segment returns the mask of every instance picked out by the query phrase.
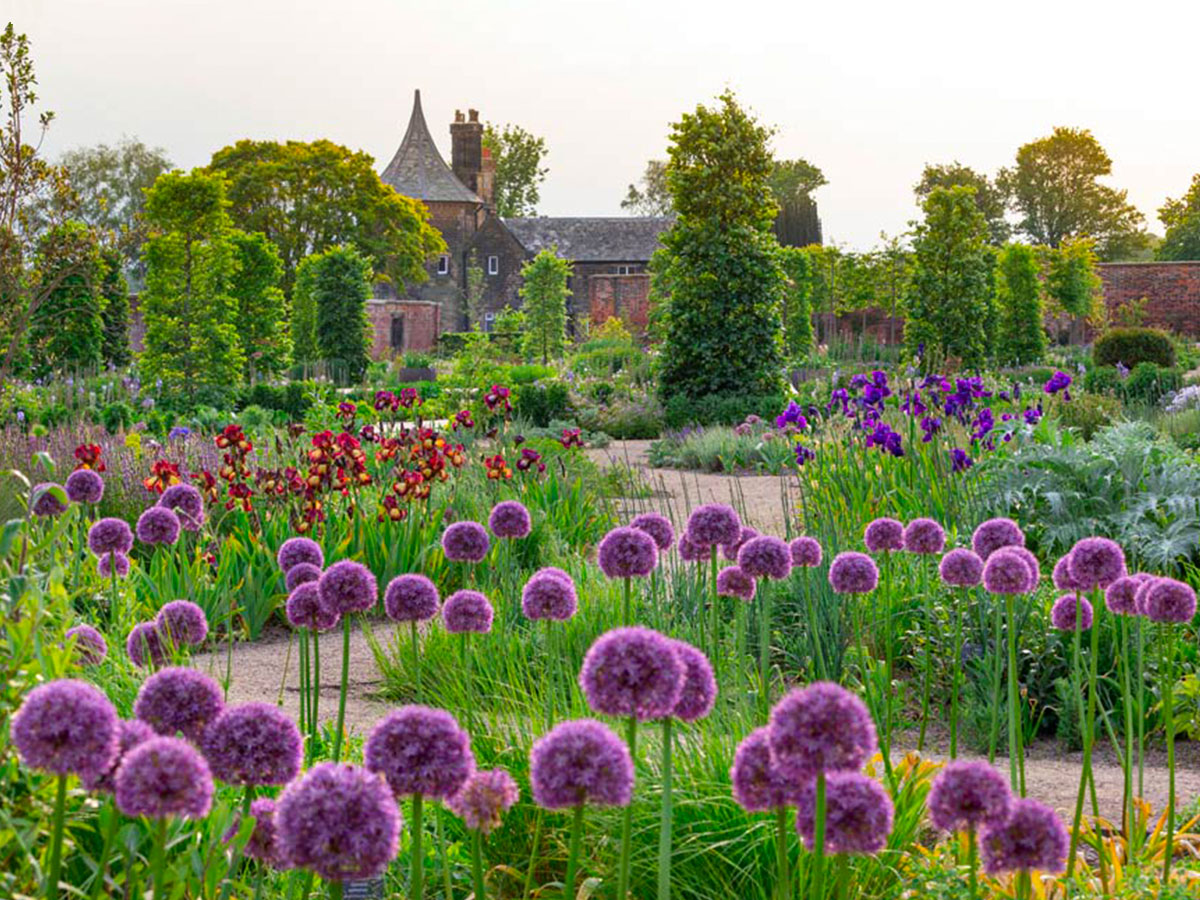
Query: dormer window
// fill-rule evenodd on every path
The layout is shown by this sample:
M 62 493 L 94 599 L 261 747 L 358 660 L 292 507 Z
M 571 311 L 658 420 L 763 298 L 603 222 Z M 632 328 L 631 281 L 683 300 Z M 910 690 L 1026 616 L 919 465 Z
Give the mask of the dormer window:
M 437 275 L 447 275 L 450 271 L 450 257 L 446 253 L 439 256 L 437 264 Z
M 499 274 L 499 257 L 496 255 L 489 255 L 487 261 L 487 267 L 488 275 L 494 276 Z

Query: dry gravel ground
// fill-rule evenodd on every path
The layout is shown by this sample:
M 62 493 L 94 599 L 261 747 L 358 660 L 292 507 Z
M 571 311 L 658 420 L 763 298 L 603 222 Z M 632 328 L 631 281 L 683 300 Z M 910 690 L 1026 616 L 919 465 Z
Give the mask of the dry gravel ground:
M 680 522 L 692 507 L 704 502 L 735 502 L 757 528 L 782 533 L 784 509 L 781 499 L 782 479 L 772 476 L 724 476 L 649 469 L 646 460 L 647 441 L 616 442 L 607 449 L 587 451 L 600 463 L 632 466 L 655 489 L 655 497 L 629 504 L 629 509 L 656 508 L 672 514 Z M 283 631 L 268 634 L 256 642 L 234 646 L 229 702 L 262 701 L 271 703 L 282 697 L 283 708 L 294 717 L 298 714 L 298 691 L 296 681 L 296 650 Z M 1080 770 L 1081 754 L 1064 752 L 1054 742 L 1043 742 L 1030 749 L 1026 767 L 1028 793 L 1057 809 L 1068 821 L 1073 810 Z M 349 730 L 363 736 L 393 704 L 378 698 L 383 682 L 362 629 L 352 630 L 346 723 Z M 341 632 L 335 631 L 321 637 L 322 674 L 320 707 L 322 720 L 335 720 L 341 664 Z M 1101 812 L 1110 819 L 1119 821 L 1122 790 L 1122 772 L 1106 742 L 1100 747 L 1094 771 Z M 1181 805 L 1200 795 L 1200 745 L 1184 742 L 1178 746 L 1177 798 Z M 1152 750 L 1145 774 L 1145 795 L 1156 811 L 1164 808 L 1168 789 L 1164 753 Z M 225 649 L 195 658 L 195 665 L 219 678 L 225 673 Z M 387 623 L 376 623 L 372 633 L 386 647 L 396 626 Z M 935 735 L 930 758 L 944 759 L 944 736 Z M 909 745 L 898 739 L 896 755 L 916 744 L 914 735 Z M 996 759 L 996 766 L 1007 774 L 1007 759 Z

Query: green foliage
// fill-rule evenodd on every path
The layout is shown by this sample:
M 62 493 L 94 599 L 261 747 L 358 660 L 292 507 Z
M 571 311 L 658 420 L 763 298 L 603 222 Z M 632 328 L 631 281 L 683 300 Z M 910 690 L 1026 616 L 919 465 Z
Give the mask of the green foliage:
M 291 348 L 284 296 L 279 286 L 282 273 L 282 265 L 277 251 L 264 234 L 235 231 L 231 234 L 235 256 L 236 269 L 230 292 L 238 303 L 237 328 L 248 370 L 259 374 L 272 375 L 285 371 L 288 366 Z
M 571 406 L 567 385 L 558 381 L 545 381 L 531 384 L 521 384 L 516 391 L 516 407 L 522 417 L 539 427 L 548 427 L 553 420 L 565 420 L 570 418 Z
M 293 291 L 289 321 L 289 331 L 291 340 L 292 358 L 297 362 L 311 362 L 319 359 L 320 351 L 317 342 L 317 314 L 316 303 L 313 292 L 315 265 L 318 256 L 314 255 L 301 260 L 297 268 Z
M 913 188 L 919 202 L 923 202 L 935 188 L 968 187 L 975 189 L 974 200 L 979 210 L 986 220 L 991 242 L 997 246 L 1004 245 L 1011 233 L 1011 227 L 1005 218 L 1007 199 L 1001 188 L 984 174 L 955 161 L 949 164 L 926 164 L 919 182 Z
M 261 382 L 255 384 L 247 390 L 243 392 L 235 406 L 240 409 L 253 405 L 261 408 L 285 413 L 290 421 L 301 421 L 313 402 L 307 393 L 307 386 L 305 382 L 291 381 L 284 385 L 273 385 Z
M 571 292 L 567 286 L 572 270 L 569 261 L 558 258 L 556 248 L 546 248 L 523 266 L 521 273 L 523 281 L 519 289 L 526 330 L 524 348 L 527 356 L 540 357 L 543 363 L 562 357 L 566 339 L 566 308 Z
M 312 295 L 316 311 L 317 346 L 320 358 L 335 365 L 340 380 L 354 382 L 361 379 L 369 362 L 368 323 L 365 304 L 371 293 L 371 264 L 369 259 L 350 246 L 338 246 L 316 254 L 312 266 Z
M 802 359 L 811 351 L 813 334 L 812 314 L 813 273 L 809 255 L 804 249 L 785 247 L 781 249 L 782 265 L 788 280 L 783 302 L 783 340 L 786 351 L 790 359 Z
M 1165 238 L 1155 251 L 1155 259 L 1170 261 L 1187 260 L 1200 260 L 1200 174 L 1195 174 L 1185 195 L 1177 199 L 1168 199 L 1160 209 L 1158 215 L 1166 230 Z
M 1002 363 L 1008 365 L 1020 365 L 1040 362 L 1045 354 L 1047 342 L 1043 321 L 1042 288 L 1036 251 L 1027 245 L 1015 244 L 1004 247 L 998 258 L 998 270 L 999 276 L 997 298 L 1000 315 L 1000 336 L 997 356 Z
M 787 403 L 781 391 L 777 394 L 713 395 L 695 399 L 679 396 L 673 398 L 664 406 L 664 423 L 671 428 L 680 428 L 691 425 L 735 425 L 745 420 L 748 415 L 772 416 Z
M 1096 267 L 1098 260 L 1094 250 L 1094 242 L 1086 238 L 1077 239 L 1064 238 L 1058 247 L 1050 250 L 1046 280 L 1046 291 L 1050 298 L 1066 314 L 1076 319 L 1096 318 L 1101 310 L 1102 299 L 1100 278 Z
M 100 422 L 110 434 L 114 434 L 120 430 L 128 428 L 133 421 L 133 409 L 126 403 L 122 401 L 116 401 L 105 406 L 100 412 Z
M 1077 432 L 1083 440 L 1089 440 L 1101 429 L 1110 425 L 1120 417 L 1122 410 L 1121 402 L 1114 397 L 1097 394 L 1084 393 L 1074 397 L 1069 402 L 1056 399 L 1046 404 L 1047 412 L 1053 414 L 1060 424 Z
M 129 291 L 127 282 L 122 272 L 123 258 L 116 250 L 102 250 L 103 274 L 98 288 L 103 302 L 102 318 L 102 341 L 101 354 L 103 363 L 121 369 L 130 363 L 131 355 L 129 328 Z
M 526 325 L 526 315 L 521 309 L 513 309 L 510 305 L 506 305 L 496 312 L 493 324 L 495 331 L 512 335 L 524 334 Z
M 617 440 L 644 440 L 656 438 L 661 434 L 664 422 L 662 409 L 654 398 L 628 399 L 621 396 L 595 408 L 585 408 L 578 411 L 577 419 L 580 425 L 588 431 L 601 432 Z
M 497 214 L 503 217 L 534 216 L 540 197 L 540 186 L 549 170 L 541 164 L 547 152 L 545 140 L 532 134 L 518 125 L 507 124 L 500 128 L 489 122 L 483 132 L 483 146 L 490 150 L 495 167 L 494 182 L 494 202 Z
M 673 210 L 671 193 L 667 186 L 666 171 L 667 164 L 664 160 L 648 160 L 639 184 L 629 184 L 625 198 L 621 202 L 621 208 L 634 215 L 647 216 L 669 216 Z
M 33 308 L 28 338 L 35 366 L 41 372 L 52 370 L 60 372 L 80 368 L 94 368 L 101 363 L 103 338 L 101 279 L 104 267 L 94 233 L 83 223 L 72 222 L 50 228 L 40 239 L 35 263 L 40 301 Z
M 481 330 L 484 312 L 483 306 L 485 287 L 485 276 L 483 268 L 479 265 L 477 252 L 472 249 L 468 262 L 465 274 L 465 283 L 463 303 L 466 320 L 466 327 L 470 330 Z
M 1159 330 L 1147 328 L 1115 328 L 1109 330 L 1096 339 L 1092 347 L 1093 358 L 1096 364 L 1102 366 L 1114 366 L 1119 363 L 1131 368 L 1142 362 L 1149 362 L 1164 368 L 1172 368 L 1175 364 L 1175 351 L 1168 335 Z
M 973 189 L 966 187 L 934 188 L 924 203 L 925 219 L 915 226 L 913 274 L 907 298 L 906 345 L 913 354 L 921 343 L 936 356 L 957 358 L 967 367 L 980 367 L 987 359 L 989 340 L 988 320 L 993 316 L 992 293 L 993 257 L 986 243 L 988 235 L 986 221 L 976 206 Z

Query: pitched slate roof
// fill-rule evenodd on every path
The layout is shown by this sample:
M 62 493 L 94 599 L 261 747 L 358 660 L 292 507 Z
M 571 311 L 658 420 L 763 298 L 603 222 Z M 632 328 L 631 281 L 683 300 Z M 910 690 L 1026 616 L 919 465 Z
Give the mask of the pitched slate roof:
M 482 203 L 481 199 L 458 179 L 440 155 L 427 126 L 421 105 L 420 94 L 418 89 L 415 93 L 413 109 L 405 136 L 394 156 L 381 175 L 382 180 L 402 195 L 425 201 Z
M 673 217 L 530 217 L 502 219 L 503 223 L 527 252 L 534 254 L 555 245 L 559 257 L 578 262 L 647 262 L 660 244 L 660 236 L 673 222 Z

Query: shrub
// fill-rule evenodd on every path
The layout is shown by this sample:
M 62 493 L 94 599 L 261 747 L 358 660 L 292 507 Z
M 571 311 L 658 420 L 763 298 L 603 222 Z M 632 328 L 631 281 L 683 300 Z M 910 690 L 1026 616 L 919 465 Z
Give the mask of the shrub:
M 290 382 L 285 385 L 256 384 L 242 392 L 234 408 L 240 410 L 250 406 L 257 406 L 267 410 L 285 412 L 291 421 L 301 420 L 311 403 L 305 392 L 305 384 L 301 382 Z
M 547 427 L 552 420 L 569 418 L 570 402 L 567 385 L 558 381 L 549 381 L 531 384 L 523 384 L 518 387 L 516 394 L 516 408 L 525 419 L 540 427 Z
M 109 433 L 113 434 L 122 429 L 128 428 L 133 418 L 133 411 L 131 407 L 122 401 L 117 401 L 104 406 L 100 412 L 100 422 Z
M 615 439 L 627 440 L 654 439 L 661 434 L 663 427 L 663 412 L 652 398 L 635 401 L 620 400 L 607 406 L 581 411 L 579 415 L 579 422 L 585 429 L 595 432 L 603 432 Z
M 1108 331 L 1095 340 L 1093 347 L 1093 358 L 1097 365 L 1114 366 L 1119 363 L 1132 368 L 1143 362 L 1153 363 L 1163 368 L 1172 368 L 1175 364 L 1174 347 L 1168 335 L 1160 330 L 1145 328 L 1115 328 Z
M 753 395 L 717 394 L 694 399 L 681 396 L 672 397 L 665 407 L 664 420 L 668 428 L 679 428 L 689 425 L 735 425 L 745 420 L 748 415 L 773 416 L 787 404 L 782 394 Z
M 1047 412 L 1055 415 L 1064 426 L 1077 429 L 1085 440 L 1089 440 L 1100 429 L 1109 425 L 1119 416 L 1122 407 L 1119 400 L 1105 395 L 1084 393 L 1076 396 L 1069 402 L 1055 398 L 1048 403 Z
M 434 365 L 434 358 L 431 354 L 412 351 L 403 354 L 403 363 L 406 368 L 432 368 Z
M 1153 363 L 1142 362 L 1123 374 L 1120 369 L 1107 366 L 1097 366 L 1088 371 L 1084 380 L 1085 390 L 1093 393 L 1108 394 L 1119 398 L 1126 403 L 1142 403 L 1155 406 L 1166 396 L 1178 390 L 1182 384 L 1182 377 L 1177 370 L 1161 368 Z

